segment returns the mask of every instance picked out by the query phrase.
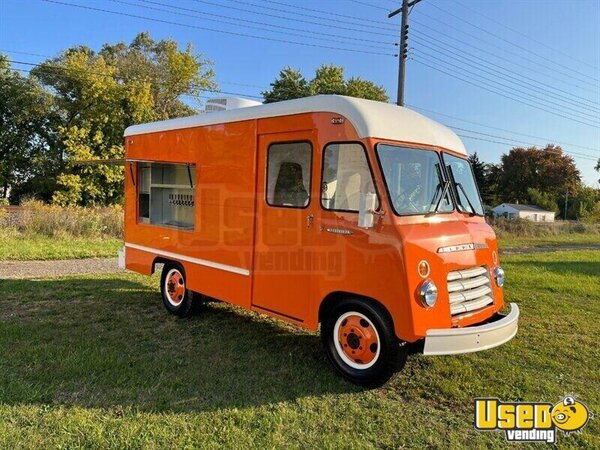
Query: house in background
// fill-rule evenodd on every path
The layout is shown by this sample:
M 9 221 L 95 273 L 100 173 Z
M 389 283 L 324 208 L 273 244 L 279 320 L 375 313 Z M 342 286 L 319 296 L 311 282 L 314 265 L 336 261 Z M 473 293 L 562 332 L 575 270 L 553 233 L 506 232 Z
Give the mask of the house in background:
M 545 210 L 537 206 L 520 204 L 504 203 L 493 208 L 492 210 L 495 217 L 504 217 L 510 220 L 513 220 L 518 218 L 530 220 L 536 222 L 554 222 L 555 216 L 555 212 Z

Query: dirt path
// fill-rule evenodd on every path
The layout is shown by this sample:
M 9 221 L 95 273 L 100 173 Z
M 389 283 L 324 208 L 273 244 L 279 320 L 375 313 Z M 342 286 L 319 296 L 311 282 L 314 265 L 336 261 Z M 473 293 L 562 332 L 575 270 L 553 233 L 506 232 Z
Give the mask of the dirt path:
M 90 258 L 88 259 L 54 260 L 52 261 L 0 261 L 0 279 L 16 279 L 31 278 L 54 277 L 68 275 L 84 274 L 113 273 L 122 271 L 118 267 L 118 262 L 117 258 Z
M 56 260 L 50 261 L 0 261 L 0 280 L 5 279 L 15 279 L 32 278 L 55 277 L 68 275 L 87 274 L 116 273 L 122 271 L 117 264 L 117 258 L 90 258 L 88 259 Z M 600 250 L 600 244 L 585 244 L 581 245 L 547 246 L 541 247 L 509 247 L 501 249 L 501 254 L 505 255 L 518 254 L 525 254 L 562 251 L 591 250 Z
M 538 253 L 549 252 L 566 251 L 589 250 L 600 250 L 600 244 L 575 244 L 571 245 L 559 245 L 551 246 L 529 247 L 508 247 L 500 249 L 500 254 L 506 255 L 515 254 L 525 254 Z

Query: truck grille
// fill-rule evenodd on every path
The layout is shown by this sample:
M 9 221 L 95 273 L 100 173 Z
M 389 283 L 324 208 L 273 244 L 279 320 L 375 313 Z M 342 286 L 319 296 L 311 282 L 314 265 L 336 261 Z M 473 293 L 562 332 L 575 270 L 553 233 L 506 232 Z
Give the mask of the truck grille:
M 452 316 L 481 309 L 493 303 L 491 284 L 488 271 L 486 267 L 475 267 L 471 268 L 449 272 L 447 278 L 450 307 Z

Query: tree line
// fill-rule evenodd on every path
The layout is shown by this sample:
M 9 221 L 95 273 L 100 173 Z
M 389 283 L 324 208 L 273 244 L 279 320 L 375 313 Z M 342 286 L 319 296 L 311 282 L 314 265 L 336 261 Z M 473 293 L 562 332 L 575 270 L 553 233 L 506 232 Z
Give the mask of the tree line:
M 583 184 L 580 173 L 576 166 L 572 157 L 563 152 L 560 146 L 549 144 L 544 148 L 533 147 L 525 148 L 517 147 L 502 155 L 499 164 L 493 164 L 482 162 L 476 152 L 469 157 L 479 187 L 483 202 L 490 208 L 503 203 L 516 203 L 536 205 L 558 214 L 558 218 L 600 220 L 600 190 Z M 600 171 L 600 160 L 595 170 Z
M 9 58 L 0 54 L 0 200 L 16 204 L 29 197 L 56 204 L 92 206 L 122 203 L 124 167 L 111 163 L 124 157 L 123 132 L 128 125 L 197 114 L 201 106 L 200 97 L 208 91 L 218 91 L 212 62 L 188 45 L 182 50 L 175 41 L 168 39 L 156 41 L 146 32 L 138 34 L 130 43 L 107 43 L 97 52 L 85 46 L 73 47 L 23 73 L 12 68 Z M 502 202 L 532 203 L 564 214 L 564 199 L 569 191 L 568 218 L 580 218 L 596 208 L 600 216 L 599 191 L 585 186 L 572 159 L 557 146 L 549 145 L 545 148 L 515 148 L 503 155 L 499 164 L 486 164 L 474 153 L 471 161 L 485 203 L 493 206 Z M 297 69 L 285 67 L 262 95 L 267 103 L 320 94 L 339 94 L 387 102 L 389 97 L 383 87 L 359 77 L 346 78 L 342 67 L 322 64 L 309 80 Z M 93 159 L 97 164 L 84 164 Z

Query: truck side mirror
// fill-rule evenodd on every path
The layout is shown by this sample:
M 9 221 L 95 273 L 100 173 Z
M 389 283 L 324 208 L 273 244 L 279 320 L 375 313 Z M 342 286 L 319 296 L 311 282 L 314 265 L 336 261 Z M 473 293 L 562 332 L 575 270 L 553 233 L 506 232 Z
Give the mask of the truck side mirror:
M 377 195 L 374 193 L 361 193 L 360 196 L 359 209 L 358 226 L 366 229 L 370 228 L 374 226 L 375 218 L 375 210 L 377 203 Z

